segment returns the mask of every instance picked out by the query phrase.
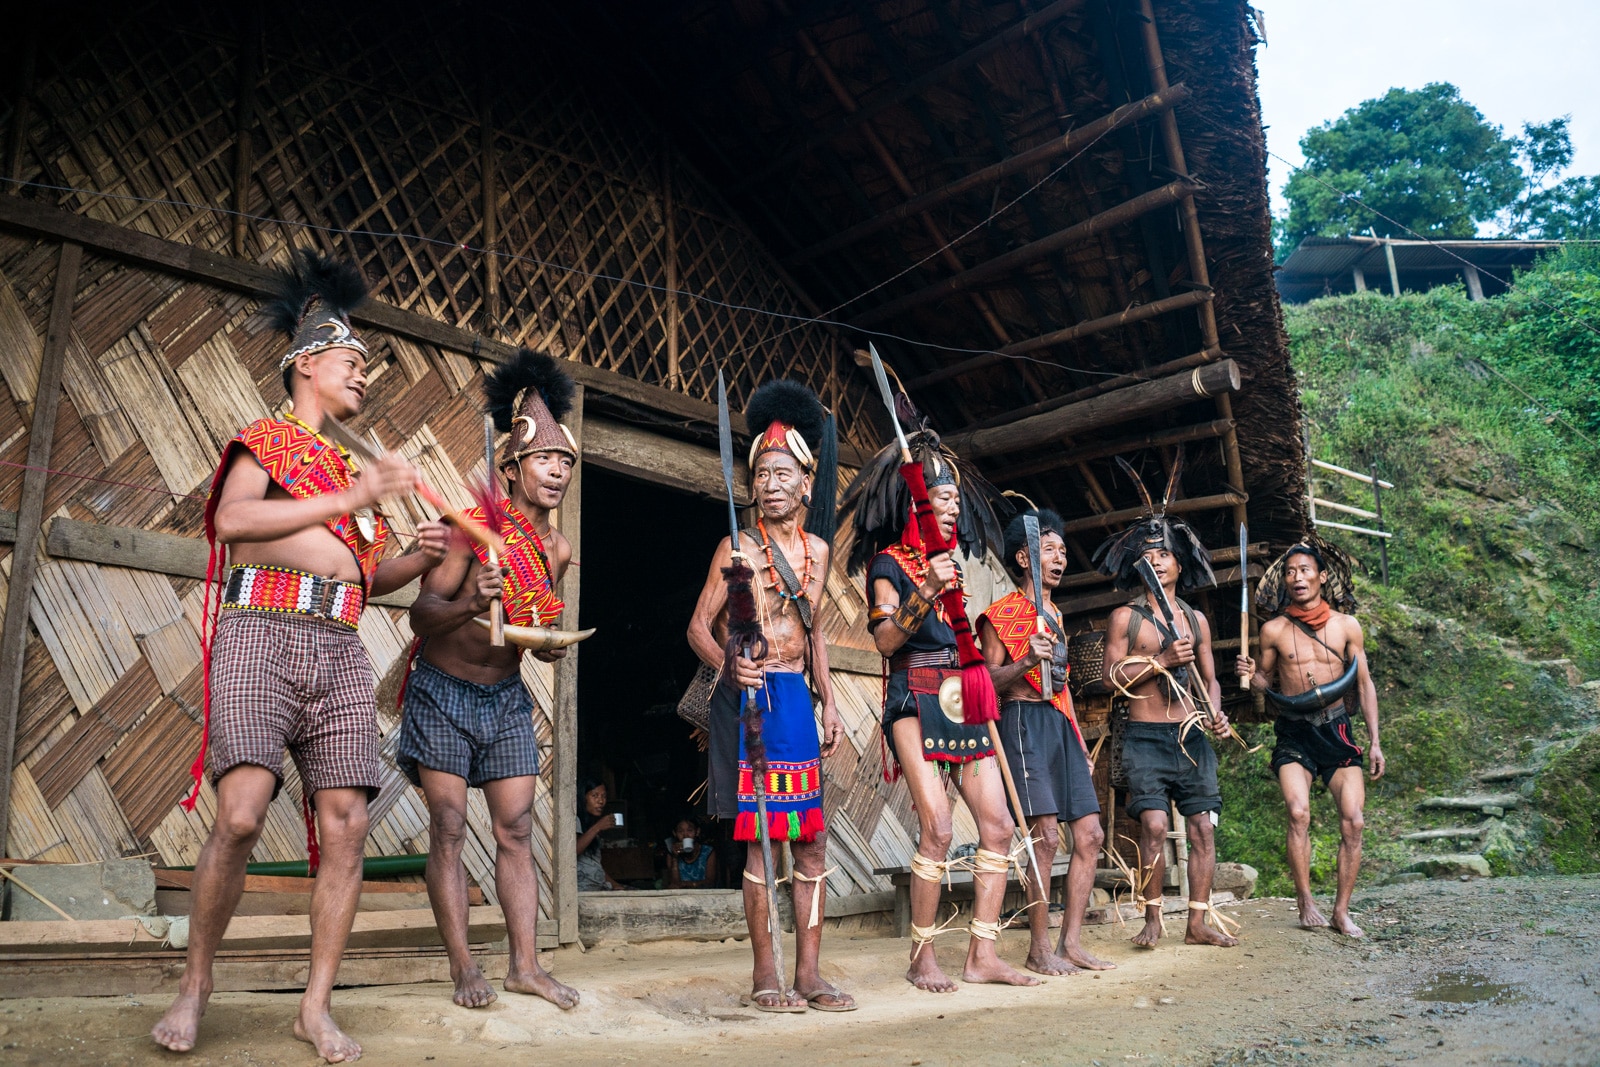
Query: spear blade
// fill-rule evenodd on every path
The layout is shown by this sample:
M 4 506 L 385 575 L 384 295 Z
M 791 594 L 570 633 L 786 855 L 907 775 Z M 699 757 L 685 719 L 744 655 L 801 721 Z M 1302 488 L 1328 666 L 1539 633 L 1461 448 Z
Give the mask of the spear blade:
M 739 530 L 735 503 L 734 482 L 734 463 L 731 428 L 731 422 L 723 373 L 718 370 L 718 425 L 720 458 L 727 499 L 731 550 L 737 554 L 740 549 Z
M 875 377 L 882 398 L 893 426 L 903 462 L 910 462 L 910 452 L 908 442 L 897 416 L 893 393 L 890 386 L 885 368 L 873 343 L 869 341 L 868 348 Z

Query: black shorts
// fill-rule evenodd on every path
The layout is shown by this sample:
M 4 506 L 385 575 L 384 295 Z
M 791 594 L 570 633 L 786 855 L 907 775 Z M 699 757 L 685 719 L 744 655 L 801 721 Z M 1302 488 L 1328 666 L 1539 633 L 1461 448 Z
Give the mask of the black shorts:
M 1086 755 L 1068 719 L 1056 708 L 1044 702 L 1006 701 L 1002 706 L 1000 732 L 1021 806 L 1028 818 L 1053 814 L 1067 823 L 1100 811 Z
M 1342 714 L 1321 725 L 1313 725 L 1305 721 L 1280 716 L 1275 723 L 1276 740 L 1270 767 L 1275 775 L 1282 766 L 1293 763 L 1303 766 L 1314 776 L 1320 776 L 1326 786 L 1336 771 L 1349 767 L 1361 768 L 1365 766 L 1363 749 L 1354 744 L 1349 714 Z
M 1124 728 L 1122 764 L 1129 783 L 1126 813 L 1134 817 L 1146 810 L 1165 810 L 1170 802 L 1176 805 L 1180 815 L 1187 817 L 1208 811 L 1221 812 L 1221 802 L 1217 774 L 1217 759 L 1208 739 L 1199 727 L 1192 727 L 1180 742 L 1180 724 L 1129 721 Z

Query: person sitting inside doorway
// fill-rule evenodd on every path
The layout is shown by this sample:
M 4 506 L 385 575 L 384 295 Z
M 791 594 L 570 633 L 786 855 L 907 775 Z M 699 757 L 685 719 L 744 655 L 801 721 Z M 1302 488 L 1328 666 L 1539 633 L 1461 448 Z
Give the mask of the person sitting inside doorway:
M 579 892 L 617 890 L 625 888 L 609 877 L 602 864 L 599 836 L 602 832 L 615 828 L 617 824 L 616 815 L 604 812 L 609 800 L 605 784 L 588 777 L 580 783 L 579 830 L 576 843 L 578 888 Z
M 713 847 L 702 839 L 701 829 L 695 819 L 686 816 L 678 821 L 674 829 L 673 837 L 667 841 L 667 868 L 665 887 L 669 889 L 690 889 L 713 888 L 717 886 L 717 862 Z

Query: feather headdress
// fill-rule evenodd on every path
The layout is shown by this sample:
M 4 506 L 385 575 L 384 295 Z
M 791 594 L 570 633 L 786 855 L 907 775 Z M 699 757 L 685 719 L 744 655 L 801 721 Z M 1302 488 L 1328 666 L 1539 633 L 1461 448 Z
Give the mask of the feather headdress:
M 1120 533 L 1112 535 L 1097 548 L 1092 558 L 1102 573 L 1113 577 L 1117 588 L 1127 590 L 1141 586 L 1134 566 L 1147 550 L 1165 548 L 1176 558 L 1181 568 L 1178 586 L 1180 593 L 1216 584 L 1209 553 L 1193 529 L 1180 519 L 1168 516 L 1166 512 L 1179 481 L 1183 464 L 1183 454 L 1181 448 L 1174 461 L 1164 494 L 1158 507 L 1140 476 L 1123 457 L 1117 456 L 1116 461 L 1130 477 L 1144 506 L 1145 515 Z
M 836 526 L 835 505 L 837 494 L 837 445 L 835 421 L 815 392 L 803 384 L 789 379 L 780 379 L 765 383 L 755 390 L 746 406 L 746 422 L 754 436 L 747 459 L 752 479 L 757 459 L 767 452 L 777 451 L 793 457 L 805 473 L 813 476 L 811 499 L 806 518 L 806 529 L 831 545 Z
M 1302 542 L 1292 546 L 1267 568 L 1259 582 L 1255 598 L 1258 608 L 1266 615 L 1278 615 L 1288 607 L 1290 600 L 1284 575 L 1287 562 L 1293 555 L 1306 554 L 1318 562 L 1323 578 L 1322 597 L 1334 610 L 1348 614 L 1353 613 L 1357 607 L 1353 592 L 1351 557 L 1340 548 L 1324 540 L 1313 532 Z
M 571 410 L 575 391 L 574 384 L 553 356 L 523 347 L 518 349 L 512 358 L 486 377 L 484 384 L 486 412 L 492 417 L 497 431 L 511 434 L 501 464 L 513 463 L 532 453 L 550 451 L 565 453 L 577 458 L 577 447 L 569 430 L 558 421 Z
M 367 285 L 357 268 L 351 262 L 334 260 L 314 251 L 301 250 L 293 254 L 290 269 L 279 272 L 261 312 L 271 325 L 292 338 L 279 366 L 281 372 L 300 355 L 344 346 L 367 354 L 368 349 L 351 326 L 349 316 L 367 297 Z
M 1004 539 L 996 504 L 1008 515 L 1013 508 L 976 470 L 943 445 L 940 438 L 903 392 L 895 395 L 896 413 L 906 434 L 913 458 L 921 462 L 928 489 L 954 483 L 960 490 L 961 507 L 956 529 L 959 546 L 970 555 L 982 555 L 990 545 L 999 548 Z M 850 573 L 863 572 L 874 556 L 902 538 L 911 520 L 911 494 L 899 472 L 901 459 L 898 444 L 891 443 L 871 458 L 859 471 L 840 500 L 840 519 L 850 516 L 854 538 L 847 566 Z

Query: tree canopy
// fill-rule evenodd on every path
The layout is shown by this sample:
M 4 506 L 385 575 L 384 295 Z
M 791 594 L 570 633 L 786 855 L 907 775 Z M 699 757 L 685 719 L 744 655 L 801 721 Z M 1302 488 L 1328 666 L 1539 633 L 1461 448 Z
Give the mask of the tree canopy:
M 1276 226 L 1282 256 L 1307 236 L 1342 236 L 1369 232 L 1380 237 L 1462 238 L 1475 236 L 1485 227 L 1506 236 L 1563 238 L 1600 237 L 1600 177 L 1559 177 L 1573 160 L 1568 117 L 1524 124 L 1520 135 L 1508 136 L 1448 83 L 1431 83 L 1418 90 L 1393 88 L 1346 111 L 1342 116 L 1308 131 L 1299 143 L 1307 162 L 1291 176 L 1283 191 L 1290 208 Z

